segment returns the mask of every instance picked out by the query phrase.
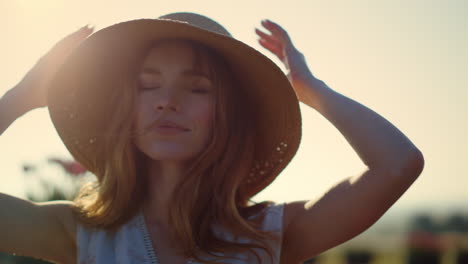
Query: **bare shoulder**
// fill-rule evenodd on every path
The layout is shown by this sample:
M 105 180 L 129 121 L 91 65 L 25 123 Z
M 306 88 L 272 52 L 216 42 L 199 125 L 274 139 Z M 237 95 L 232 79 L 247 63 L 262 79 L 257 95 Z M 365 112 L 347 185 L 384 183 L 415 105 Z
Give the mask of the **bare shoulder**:
M 281 263 L 300 263 L 300 261 L 297 257 L 297 252 L 293 251 L 295 247 L 291 243 L 289 228 L 294 219 L 304 210 L 305 205 L 308 201 L 295 201 L 293 202 L 289 202 L 284 204 L 283 215 L 283 240 L 281 252 Z
M 293 202 L 288 202 L 284 204 L 283 215 L 283 228 L 282 230 L 286 231 L 293 220 L 303 209 L 304 211 L 304 207 L 307 202 L 308 201 L 295 201 Z

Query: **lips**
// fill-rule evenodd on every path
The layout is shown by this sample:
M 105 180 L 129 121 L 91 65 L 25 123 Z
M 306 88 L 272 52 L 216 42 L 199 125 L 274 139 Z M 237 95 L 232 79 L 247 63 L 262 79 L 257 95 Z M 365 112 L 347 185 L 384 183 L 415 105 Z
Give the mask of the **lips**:
M 161 134 L 176 134 L 178 133 L 190 131 L 191 130 L 177 123 L 170 121 L 166 120 L 162 120 L 155 123 L 152 127 L 157 132 Z

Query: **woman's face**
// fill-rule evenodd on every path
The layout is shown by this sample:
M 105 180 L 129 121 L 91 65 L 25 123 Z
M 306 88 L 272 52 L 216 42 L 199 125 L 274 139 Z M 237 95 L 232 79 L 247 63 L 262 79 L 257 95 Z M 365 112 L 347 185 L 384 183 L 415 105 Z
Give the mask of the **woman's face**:
M 215 87 L 212 81 L 208 76 L 208 69 L 206 63 L 199 63 L 195 69 L 195 58 L 193 50 L 188 42 L 174 41 L 163 41 L 151 49 L 144 61 L 142 69 L 138 77 L 138 83 L 136 101 L 136 116 L 134 122 L 134 128 L 138 131 L 134 141 L 137 148 L 152 160 L 167 161 L 186 161 L 196 156 L 207 144 L 211 135 L 214 110 Z

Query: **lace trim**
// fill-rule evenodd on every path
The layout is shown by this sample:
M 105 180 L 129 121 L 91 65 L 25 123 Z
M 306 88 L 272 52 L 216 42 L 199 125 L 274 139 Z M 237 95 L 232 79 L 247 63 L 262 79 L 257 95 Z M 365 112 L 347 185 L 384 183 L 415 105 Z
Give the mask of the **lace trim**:
M 159 264 L 159 262 L 155 251 L 153 247 L 151 238 L 145 221 L 144 216 L 141 212 L 138 216 L 138 220 L 139 226 L 143 234 L 146 251 L 151 264 Z M 190 259 L 185 263 L 190 264 L 195 264 L 197 263 L 192 260 L 194 259 Z
M 143 214 L 139 214 L 138 219 L 139 226 L 143 234 L 144 242 L 148 258 L 149 258 L 151 264 L 159 264 L 159 262 L 155 253 L 150 236 L 145 221 L 144 216 Z

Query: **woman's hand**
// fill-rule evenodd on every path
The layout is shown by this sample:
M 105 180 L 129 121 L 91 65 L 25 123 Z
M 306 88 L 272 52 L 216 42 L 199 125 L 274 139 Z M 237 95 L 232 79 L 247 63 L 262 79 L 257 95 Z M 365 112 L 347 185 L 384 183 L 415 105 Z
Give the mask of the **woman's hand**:
M 54 47 L 43 56 L 39 60 L 34 66 L 23 78 L 20 82 L 14 89 L 18 89 L 18 91 L 22 96 L 22 102 L 26 104 L 24 107 L 28 109 L 35 109 L 35 108 L 47 106 L 47 92 L 49 85 L 49 83 L 54 75 L 71 52 L 95 30 L 91 27 L 85 26 L 65 37 L 53 46 Z
M 297 95 L 299 100 L 310 105 L 312 99 L 311 96 L 313 95 L 310 83 L 319 81 L 313 76 L 306 63 L 304 56 L 294 46 L 287 32 L 279 25 L 269 20 L 263 20 L 261 23 L 263 27 L 268 30 L 270 34 L 265 33 L 258 29 L 256 29 L 256 33 L 259 37 L 259 44 L 277 56 L 284 64 L 287 70 L 289 71 L 287 75 Z

